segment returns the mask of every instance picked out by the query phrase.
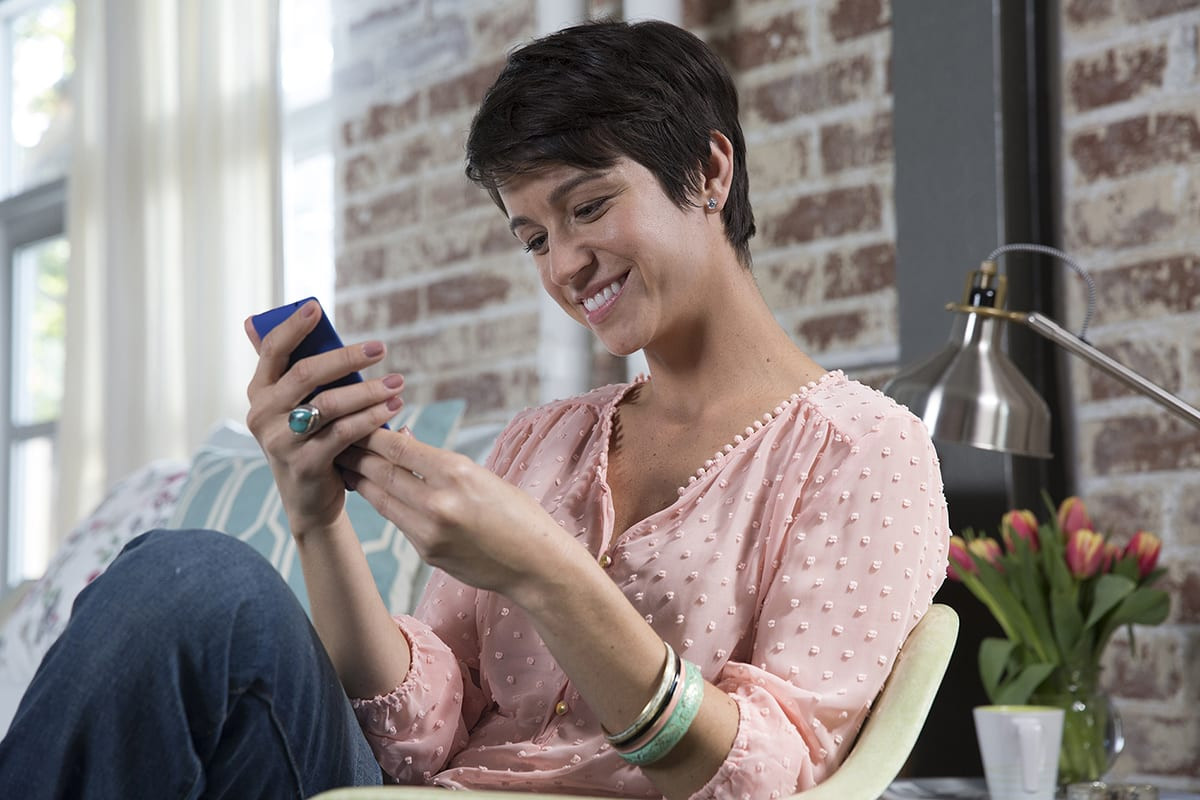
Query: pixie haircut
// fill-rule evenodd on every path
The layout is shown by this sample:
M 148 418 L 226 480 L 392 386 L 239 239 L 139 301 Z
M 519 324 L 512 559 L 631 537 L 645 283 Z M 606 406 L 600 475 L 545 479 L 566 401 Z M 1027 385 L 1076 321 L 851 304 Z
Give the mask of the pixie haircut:
M 605 20 L 573 26 L 534 41 L 512 52 L 498 78 L 486 93 L 472 123 L 467 143 L 467 176 L 486 189 L 502 211 L 499 189 L 512 178 L 562 164 L 584 169 L 607 169 L 624 155 L 654 174 L 668 198 L 679 207 L 696 206 L 704 184 L 703 168 L 710 156 L 710 135 L 715 130 L 725 135 L 733 145 L 733 178 L 722 212 L 726 235 L 743 266 L 750 266 L 749 238 L 756 232 L 749 197 L 744 138 L 738 119 L 738 98 L 731 76 L 719 58 L 696 36 L 676 26 L 654 20 L 632 24 Z

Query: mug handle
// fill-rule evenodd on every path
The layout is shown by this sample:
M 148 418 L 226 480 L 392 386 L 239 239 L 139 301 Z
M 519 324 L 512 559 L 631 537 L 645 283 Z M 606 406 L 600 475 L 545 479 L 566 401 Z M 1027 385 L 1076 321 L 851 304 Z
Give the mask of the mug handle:
M 1043 760 L 1042 745 L 1042 725 L 1037 719 L 1026 719 L 1014 720 L 1017 729 L 1022 775 L 1022 788 L 1025 793 L 1034 793 L 1039 789 L 1041 766 Z

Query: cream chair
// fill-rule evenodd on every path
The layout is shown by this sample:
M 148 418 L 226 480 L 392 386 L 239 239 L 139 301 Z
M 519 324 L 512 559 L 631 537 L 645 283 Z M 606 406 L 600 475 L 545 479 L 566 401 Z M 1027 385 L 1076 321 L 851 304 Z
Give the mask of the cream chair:
M 818 786 L 791 796 L 788 800 L 876 800 L 899 773 L 917 740 L 951 657 L 959 627 L 958 615 L 948 605 L 934 604 L 911 632 L 851 751 L 839 769 Z M 317 796 L 312 800 L 446 800 L 446 790 L 426 787 L 384 787 L 331 790 Z M 508 792 L 480 791 L 469 793 L 480 800 L 514 800 L 518 795 Z M 579 795 L 524 794 L 520 796 L 542 800 L 581 800 Z

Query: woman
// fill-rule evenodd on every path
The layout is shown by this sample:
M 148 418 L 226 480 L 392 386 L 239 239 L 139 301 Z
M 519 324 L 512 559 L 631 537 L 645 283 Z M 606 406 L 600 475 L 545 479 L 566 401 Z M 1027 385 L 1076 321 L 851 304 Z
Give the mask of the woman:
M 719 60 L 693 35 L 659 22 L 571 28 L 515 52 L 482 103 L 468 142 L 468 175 L 488 189 L 533 260 L 547 292 L 616 355 L 645 350 L 651 377 L 524 413 L 501 436 L 488 470 L 378 426 L 393 412 L 383 381 L 316 400 L 322 416 L 339 422 L 300 442 L 282 425 L 289 408 L 313 386 L 382 357 L 331 355 L 300 376 L 283 372 L 285 356 L 316 320 L 296 320 L 268 345 L 252 387 L 252 426 L 271 455 L 304 561 L 316 625 L 351 697 L 369 737 L 385 772 L 403 782 L 679 797 L 766 797 L 820 781 L 843 757 L 909 628 L 926 608 L 944 573 L 945 509 L 934 453 L 919 423 L 881 395 L 820 368 L 778 327 L 748 271 L 752 220 L 735 90 Z M 341 479 L 331 460 L 363 496 L 408 534 L 424 558 L 439 569 L 414 619 L 391 620 L 373 589 L 340 506 Z M 672 669 L 665 643 L 704 674 L 702 703 L 682 740 L 651 764 L 627 764 L 603 736 L 633 725 Z
M 748 242 L 754 231 L 735 89 L 726 69 L 695 36 L 663 23 L 599 23 L 570 28 L 515 51 L 480 107 L 468 141 L 468 176 L 488 190 L 558 304 L 616 355 L 644 350 L 650 376 L 524 412 L 501 434 L 486 468 L 379 426 L 400 407 L 404 381 L 397 374 L 323 392 L 312 401 L 324 424 L 299 436 L 289 428 L 289 412 L 318 386 L 384 359 L 382 343 L 356 345 L 287 366 L 287 356 L 318 320 L 315 303 L 303 308 L 260 341 L 247 325 L 261 359 L 250 385 L 249 424 L 270 459 L 302 561 L 315 627 L 382 771 L 394 782 L 648 797 L 753 798 L 785 795 L 820 781 L 843 759 L 904 638 L 928 605 L 944 574 L 947 521 L 936 457 L 920 422 L 882 395 L 814 363 L 778 326 L 751 278 Z M 403 530 L 436 571 L 414 616 L 393 619 L 382 604 L 343 506 L 348 484 Z M 322 731 L 338 730 L 340 705 L 323 696 Z M 307 787 L 360 780 L 358 773 L 310 780 Z M 326 752 L 361 752 L 353 741 Z

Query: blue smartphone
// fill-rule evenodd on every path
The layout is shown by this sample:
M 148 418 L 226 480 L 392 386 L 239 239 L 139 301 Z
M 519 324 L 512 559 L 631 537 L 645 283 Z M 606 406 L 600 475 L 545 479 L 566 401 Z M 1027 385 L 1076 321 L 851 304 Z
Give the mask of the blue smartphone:
M 343 343 L 321 307 L 320 319 L 317 325 L 289 355 L 289 367 L 303 358 L 343 347 Z M 268 310 L 252 317 L 252 323 L 261 340 L 267 333 L 294 313 L 307 302 L 316 300 L 315 296 L 304 299 Z M 363 381 L 362 374 L 356 371 L 333 382 L 318 387 L 302 402 L 307 403 L 320 392 L 333 387 L 353 384 Z

